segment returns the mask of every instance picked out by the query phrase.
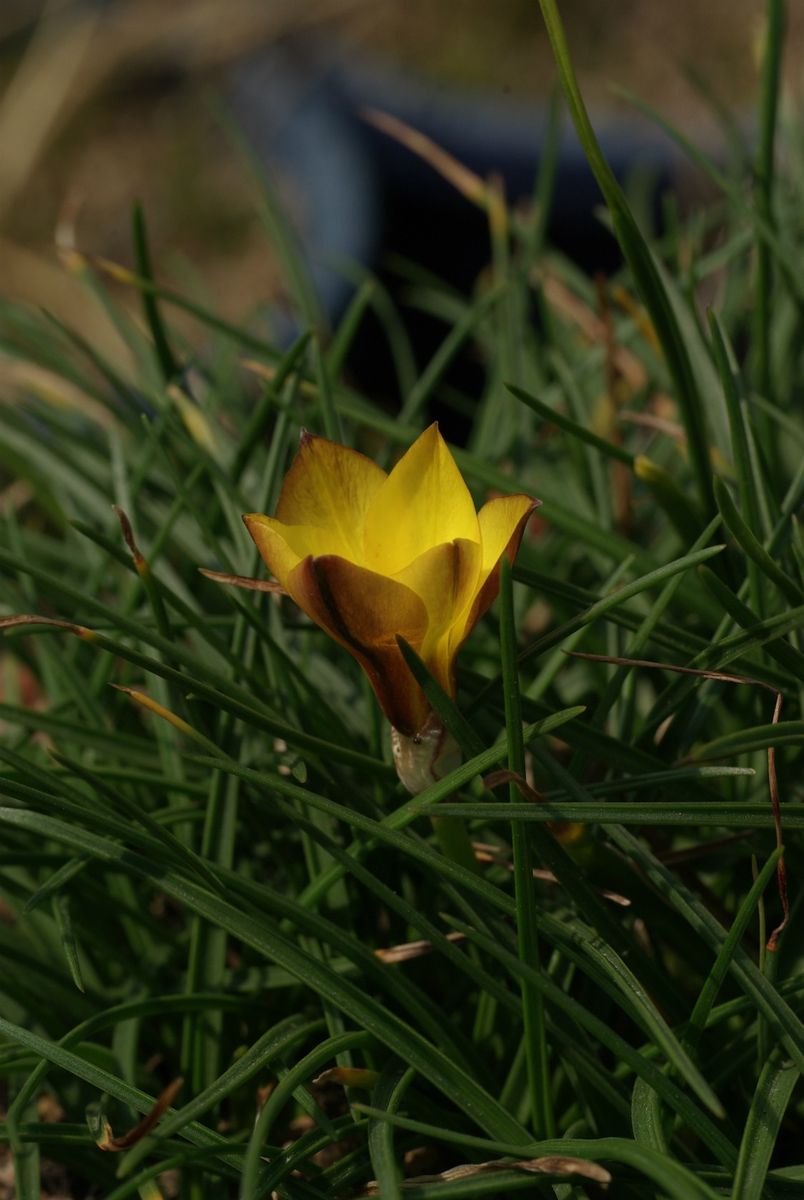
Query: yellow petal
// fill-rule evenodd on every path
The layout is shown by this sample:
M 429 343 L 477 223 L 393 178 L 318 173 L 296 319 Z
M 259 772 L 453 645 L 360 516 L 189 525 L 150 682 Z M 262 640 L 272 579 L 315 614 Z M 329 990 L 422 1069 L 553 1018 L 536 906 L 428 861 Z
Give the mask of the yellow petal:
M 373 497 L 366 513 L 364 532 L 364 562 L 373 569 L 387 575 L 395 575 L 428 549 L 458 539 L 479 542 L 478 522 L 472 498 L 445 442 L 434 423 L 417 440 L 400 460 Z
M 419 652 L 427 631 L 428 617 L 423 600 L 402 583 L 370 571 L 336 555 L 304 558 L 291 572 L 285 586 L 298 605 L 332 637 L 347 649 L 363 667 L 391 724 L 407 736 L 412 736 L 423 724 L 430 709 L 425 696 L 414 680 L 397 646 L 396 636 L 401 635 Z
M 482 563 L 477 579 L 476 592 L 462 625 L 453 629 L 450 649 L 454 656 L 461 643 L 468 635 L 496 597 L 499 587 L 499 566 L 504 553 L 512 563 L 516 555 L 527 520 L 540 502 L 520 493 L 493 499 L 483 506 L 478 515 L 481 540 Z
M 482 552 L 483 571 L 487 573 L 497 564 L 513 537 L 518 534 L 514 554 L 518 548 L 525 522 L 539 502 L 523 494 L 516 494 L 494 498 L 487 502 L 478 514 Z
M 481 561 L 480 544 L 463 539 L 457 540 L 428 549 L 394 577 L 412 589 L 423 600 L 428 616 L 427 631 L 419 653 L 429 668 L 450 696 L 455 694 L 453 656 L 450 652 L 450 631 L 457 624 L 462 625 L 468 606 L 476 595 Z
M 287 581 L 290 573 L 304 557 L 289 546 L 284 536 L 286 528 L 273 519 L 261 514 L 254 513 L 244 515 L 243 520 L 258 549 L 261 556 L 271 572 L 283 587 L 287 589 Z
M 332 552 L 333 542 L 337 541 L 331 530 L 309 525 L 288 525 L 262 514 L 248 514 L 243 518 L 270 568 L 271 564 L 268 557 L 273 538 L 279 537 L 288 549 L 292 551 L 298 561 L 309 555 L 318 556 Z
M 361 533 L 365 514 L 372 499 L 387 478 L 385 472 L 372 461 L 358 452 L 306 432 L 302 434 L 299 450 L 285 478 L 276 509 L 276 519 L 284 525 L 316 527 L 328 531 L 327 553 L 342 554 L 354 561 L 362 561 Z

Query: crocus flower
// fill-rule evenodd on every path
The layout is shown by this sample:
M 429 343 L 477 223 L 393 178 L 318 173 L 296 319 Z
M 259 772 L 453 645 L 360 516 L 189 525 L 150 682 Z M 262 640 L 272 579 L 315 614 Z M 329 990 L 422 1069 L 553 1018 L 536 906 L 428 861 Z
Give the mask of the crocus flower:
M 413 647 L 448 694 L 455 695 L 455 662 L 460 646 L 497 595 L 500 562 L 504 554 L 514 559 L 526 521 L 537 502 L 521 493 L 492 499 L 477 512 L 464 480 L 435 423 L 420 436 L 389 474 L 360 453 L 304 431 L 296 457 L 284 481 L 274 517 L 250 513 L 243 518 L 268 568 L 301 609 L 360 662 L 392 727 L 406 738 L 414 738 L 426 724 L 431 713 L 425 695 L 409 671 L 395 640 L 399 634 Z

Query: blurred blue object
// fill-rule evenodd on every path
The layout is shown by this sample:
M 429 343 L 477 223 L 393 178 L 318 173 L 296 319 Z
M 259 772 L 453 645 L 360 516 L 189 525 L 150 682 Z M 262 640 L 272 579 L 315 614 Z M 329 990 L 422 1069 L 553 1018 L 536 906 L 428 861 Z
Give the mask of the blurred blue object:
M 328 61 L 314 47 L 278 46 L 263 52 L 237 69 L 227 100 L 231 110 L 262 164 L 287 179 L 284 191 L 322 307 L 330 320 L 337 320 L 355 286 L 343 271 L 347 262 L 375 271 L 388 251 L 405 254 L 458 286 L 466 286 L 486 262 L 487 248 L 478 214 L 431 166 L 362 119 L 362 110 L 373 107 L 397 117 L 427 136 L 482 178 L 498 172 L 512 201 L 532 195 L 547 132 L 546 110 L 490 94 L 462 93 L 395 73 L 379 66 Z M 572 127 L 563 121 L 550 229 L 551 240 L 587 270 L 611 269 L 619 259 L 613 240 L 594 212 L 602 199 Z M 653 201 L 679 177 L 679 159 L 671 143 L 641 122 L 608 120 L 597 128 L 606 158 L 620 180 L 638 171 L 650 180 L 649 195 Z

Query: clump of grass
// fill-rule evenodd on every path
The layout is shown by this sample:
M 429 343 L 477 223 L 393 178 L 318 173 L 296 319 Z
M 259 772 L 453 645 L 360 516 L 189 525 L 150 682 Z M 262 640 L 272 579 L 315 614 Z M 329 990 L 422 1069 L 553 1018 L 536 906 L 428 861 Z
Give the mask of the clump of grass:
M 76 1197 L 316 1197 L 597 1196 L 608 1181 L 619 1197 L 797 1196 L 802 1186 L 798 1077 L 804 1063 L 800 904 L 804 559 L 796 516 L 803 490 L 796 181 L 772 175 L 780 5 L 771 2 L 757 185 L 704 161 L 722 192 L 715 221 L 680 221 L 649 237 L 595 147 L 552 0 L 542 1 L 570 107 L 602 188 L 626 263 L 614 279 L 595 285 L 543 243 L 551 155 L 530 218 L 508 212 L 498 189 L 481 182 L 471 198 L 488 209 L 495 261 L 473 297 L 458 297 L 422 276 L 413 298 L 445 317 L 445 346 L 411 383 L 403 326 L 368 284 L 328 339 L 316 328 L 284 351 L 154 281 L 142 215 L 135 213 L 133 270 L 69 257 L 128 348 L 117 362 L 41 315 L 4 305 L 0 341 L 19 388 L 0 443 L 7 485 L 0 543 L 3 661 L 0 881 L 3 893 L 0 1069 L 9 1097 L 0 1133 L 13 1152 L 20 1200 L 45 1196 L 43 1164 L 60 1164 Z M 354 663 L 281 598 L 230 585 L 259 566 L 240 513 L 270 510 L 302 425 L 390 459 L 418 434 L 435 399 L 475 411 L 472 435 L 456 456 L 475 493 L 526 491 L 544 500 L 496 611 L 479 626 L 462 657 L 458 706 L 433 698 L 464 751 L 464 765 L 414 799 L 401 793 L 373 698 Z M 353 391 L 343 363 L 367 307 L 375 302 L 401 373 L 401 419 Z M 470 337 L 485 366 L 486 391 L 476 404 L 441 385 L 451 353 Z M 444 856 L 432 833 L 431 817 L 466 822 L 477 849 L 477 870 Z M 110 271 L 142 295 L 142 322 L 110 300 L 103 283 Z M 269 207 L 302 312 L 313 316 L 292 243 Z M 765 943 L 783 915 L 774 880 L 785 861 L 793 916 L 771 953 Z M 197 346 L 177 336 L 170 315 L 178 305 L 200 323 Z M 782 847 L 768 787 L 781 799 Z M 715 298 L 708 322 L 698 304 L 703 289 Z

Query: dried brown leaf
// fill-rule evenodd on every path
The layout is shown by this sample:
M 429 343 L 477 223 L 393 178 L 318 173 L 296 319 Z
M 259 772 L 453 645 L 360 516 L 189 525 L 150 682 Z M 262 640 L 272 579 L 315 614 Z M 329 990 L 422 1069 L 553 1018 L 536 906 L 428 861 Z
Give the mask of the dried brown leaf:
M 183 1084 L 183 1079 L 179 1077 L 166 1087 L 157 1099 L 150 1111 L 130 1130 L 125 1134 L 115 1137 L 108 1122 L 104 1121 L 103 1126 L 103 1137 L 97 1142 L 98 1148 L 105 1151 L 118 1152 L 129 1149 L 143 1139 L 154 1127 L 164 1113 L 169 1107 Z
M 489 188 L 484 180 L 466 167 L 431 139 L 398 118 L 374 108 L 366 108 L 362 112 L 363 119 L 404 146 L 426 162 L 468 200 L 485 209 L 489 202 Z
M 207 578 L 217 583 L 226 584 L 250 590 L 275 594 L 287 594 L 280 584 L 272 581 L 242 576 L 234 574 L 214 571 L 203 567 L 198 567 L 199 572 Z
M 595 1162 L 571 1156 L 552 1155 L 537 1158 L 511 1161 L 497 1160 L 481 1163 L 459 1165 L 438 1174 L 419 1176 L 405 1180 L 402 1184 L 403 1189 L 431 1183 L 445 1183 L 474 1178 L 480 1175 L 509 1170 L 535 1174 L 558 1175 L 577 1175 L 606 1187 L 613 1180 L 610 1172 Z M 379 1196 L 378 1181 L 371 1181 L 367 1186 L 366 1195 Z
M 409 961 L 431 953 L 434 948 L 433 943 L 424 939 L 385 948 L 375 949 L 373 954 L 382 961 L 388 964 Z M 448 941 L 459 942 L 465 940 L 465 935 L 456 931 L 445 934 Z

